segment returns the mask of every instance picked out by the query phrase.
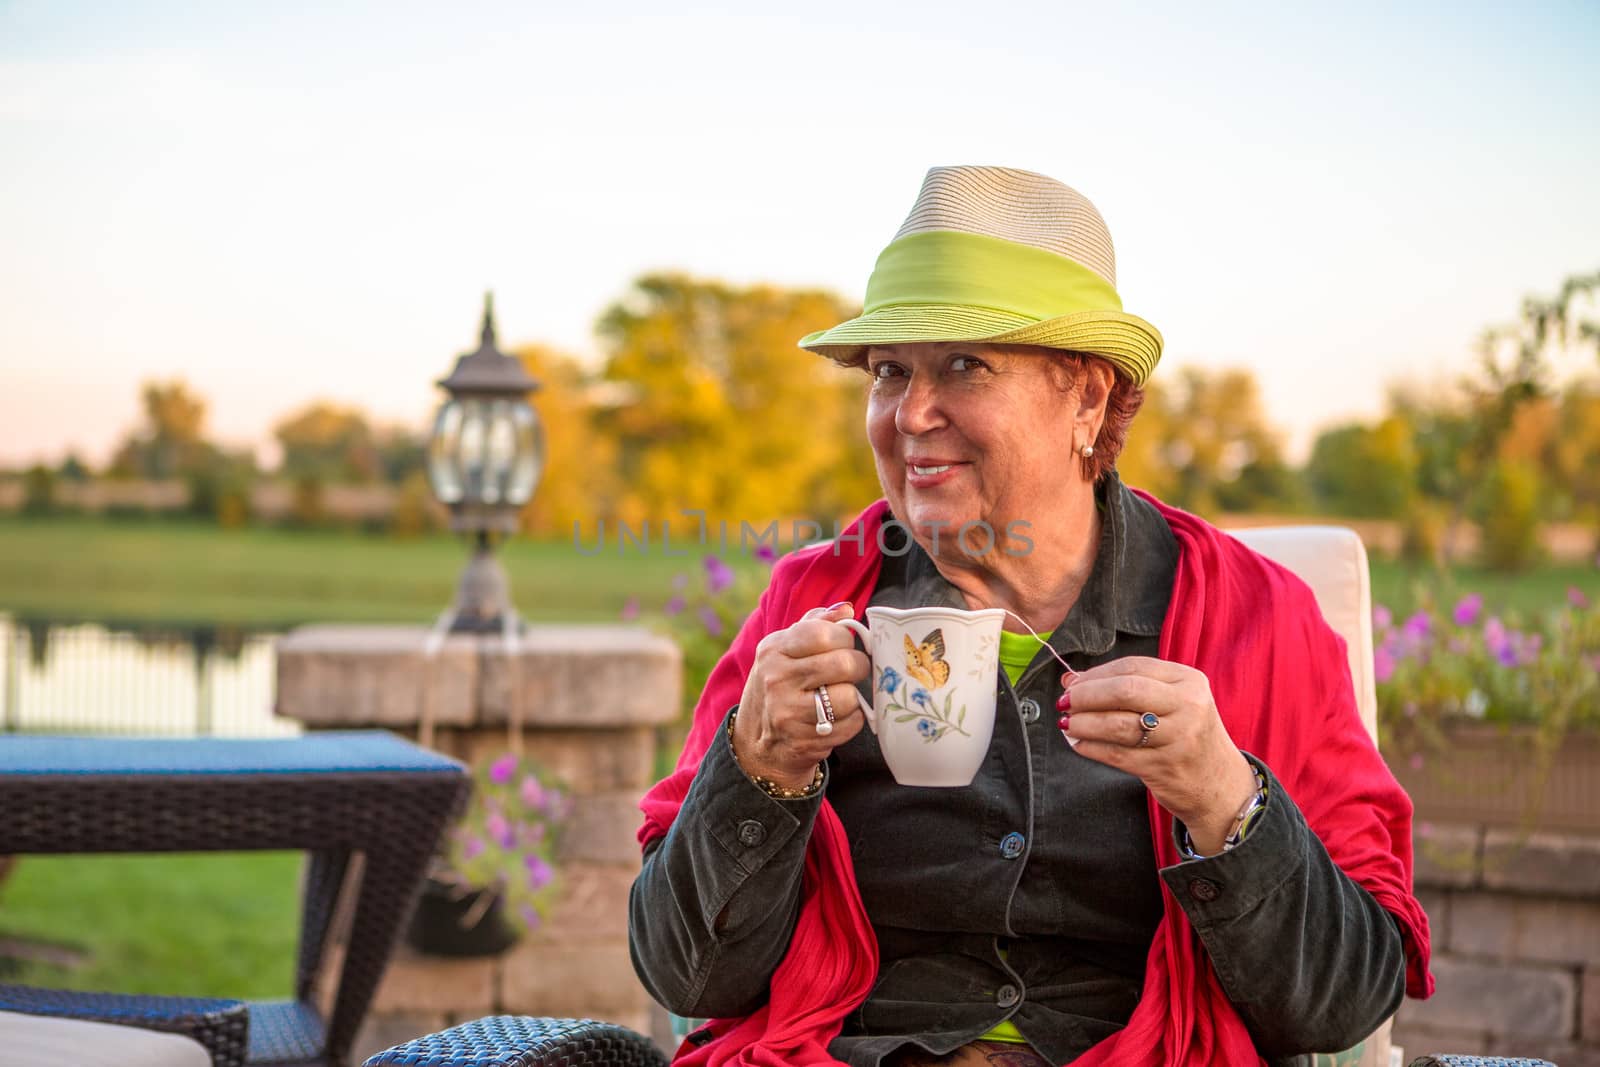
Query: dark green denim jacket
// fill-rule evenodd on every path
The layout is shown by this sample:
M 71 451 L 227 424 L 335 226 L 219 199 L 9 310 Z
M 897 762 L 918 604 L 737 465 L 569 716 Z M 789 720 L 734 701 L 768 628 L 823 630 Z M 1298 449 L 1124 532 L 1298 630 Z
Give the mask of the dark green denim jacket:
M 856 877 L 881 950 L 879 980 L 829 1049 L 845 1063 L 869 1067 L 908 1043 L 941 1054 L 977 1038 L 1007 1018 L 1045 1058 L 1064 1064 L 1126 1023 L 1140 995 L 1149 945 L 1162 912 L 1162 882 L 1183 907 L 1262 1053 L 1284 1064 L 1307 1052 L 1341 1050 L 1362 1040 L 1399 1006 L 1405 965 L 1397 924 L 1333 863 L 1289 796 L 1264 765 L 1271 802 L 1244 842 L 1228 854 L 1156 869 L 1144 786 L 1136 778 L 1072 753 L 1055 725 L 1060 668 L 1043 648 L 1014 686 L 1000 676 L 995 733 L 985 762 L 968 790 L 924 789 L 894 785 L 869 730 L 837 748 L 827 763 L 825 790 L 850 839 Z M 795 924 L 805 845 L 821 798 L 779 802 L 761 791 L 737 768 L 723 731 L 709 750 L 670 833 L 650 847 L 631 895 L 630 937 L 635 968 L 650 994 L 676 1014 L 704 1017 L 742 1016 L 760 1005 Z M 1155 655 L 1177 563 L 1177 544 L 1161 516 L 1112 477 L 1100 489 L 1101 547 L 1085 590 L 1049 641 L 1077 670 L 1127 655 Z M 890 542 L 873 605 L 964 604 L 919 546 Z

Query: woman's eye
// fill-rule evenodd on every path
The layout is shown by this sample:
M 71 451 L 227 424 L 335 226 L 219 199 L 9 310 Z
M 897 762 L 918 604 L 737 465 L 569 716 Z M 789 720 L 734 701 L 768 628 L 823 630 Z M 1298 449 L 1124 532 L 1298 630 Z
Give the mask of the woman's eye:
M 982 368 L 986 365 L 975 357 L 967 355 L 959 355 L 952 358 L 950 366 L 955 371 L 968 371 Z
M 900 372 L 900 367 L 896 364 L 888 362 L 884 362 L 873 365 L 870 369 L 872 376 L 876 379 L 880 380 L 898 376 Z

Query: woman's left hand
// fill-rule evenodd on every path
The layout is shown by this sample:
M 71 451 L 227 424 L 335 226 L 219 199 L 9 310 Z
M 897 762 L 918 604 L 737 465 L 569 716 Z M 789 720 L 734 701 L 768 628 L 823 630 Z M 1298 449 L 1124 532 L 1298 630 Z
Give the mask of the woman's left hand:
M 1064 732 L 1075 744 L 1077 753 L 1139 777 L 1159 803 L 1187 826 L 1194 849 L 1203 855 L 1216 855 L 1241 808 L 1258 788 L 1253 769 L 1225 731 L 1205 675 L 1192 667 L 1148 657 L 1124 657 L 1063 678 L 1065 691 L 1058 705 Z M 1148 728 L 1142 719 L 1147 713 L 1155 716 Z

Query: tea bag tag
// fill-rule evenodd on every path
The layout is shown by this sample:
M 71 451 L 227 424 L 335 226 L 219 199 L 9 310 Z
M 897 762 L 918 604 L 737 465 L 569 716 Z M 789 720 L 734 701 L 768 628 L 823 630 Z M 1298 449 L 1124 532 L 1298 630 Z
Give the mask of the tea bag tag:
M 1078 674 L 1067 662 L 1046 640 L 1041 637 L 1023 617 L 1009 609 L 1002 609 L 1010 616 L 1022 624 L 1028 631 L 1057 661 L 1069 675 L 1074 675 Z M 1062 735 L 1071 748 L 1076 748 L 1079 742 L 1062 731 Z

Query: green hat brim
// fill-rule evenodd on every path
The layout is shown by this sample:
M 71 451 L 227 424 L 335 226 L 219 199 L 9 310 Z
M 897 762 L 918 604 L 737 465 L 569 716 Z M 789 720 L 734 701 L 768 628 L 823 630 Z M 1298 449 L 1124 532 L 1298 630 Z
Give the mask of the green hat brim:
M 828 329 L 805 336 L 798 347 L 841 361 L 856 361 L 868 346 L 926 342 L 957 342 L 1035 345 L 1098 355 L 1128 375 L 1137 387 L 1146 383 L 1161 355 L 1164 340 L 1155 327 L 1137 316 L 1115 311 L 1083 311 L 1043 320 L 991 308 L 944 304 L 901 304 L 881 307 Z

